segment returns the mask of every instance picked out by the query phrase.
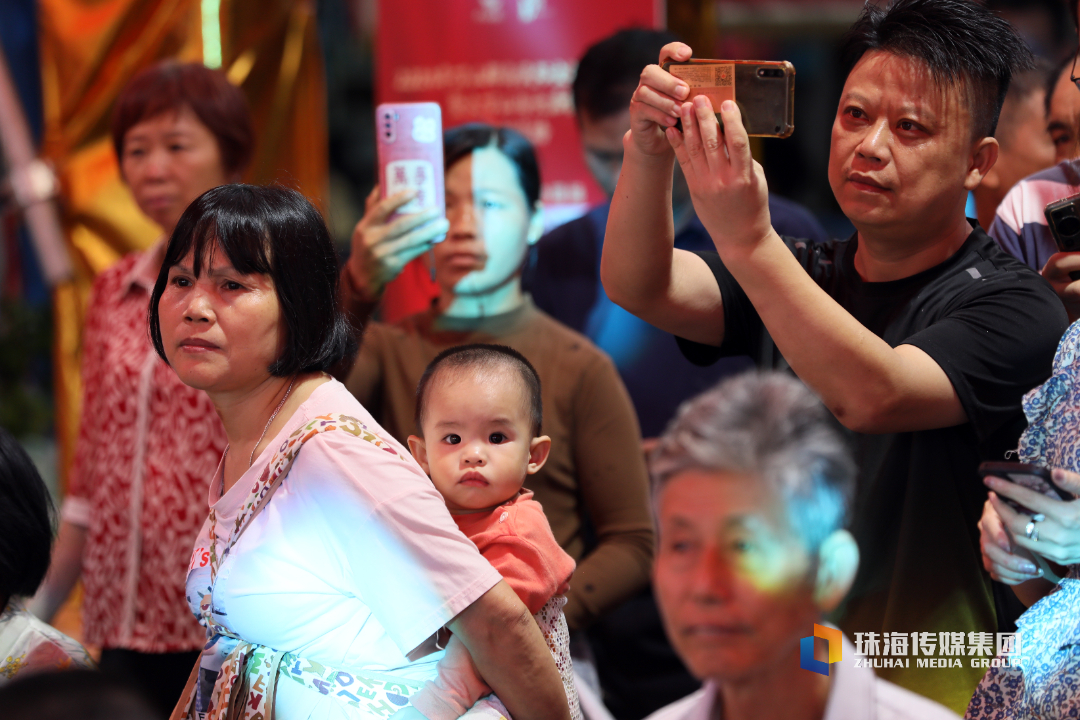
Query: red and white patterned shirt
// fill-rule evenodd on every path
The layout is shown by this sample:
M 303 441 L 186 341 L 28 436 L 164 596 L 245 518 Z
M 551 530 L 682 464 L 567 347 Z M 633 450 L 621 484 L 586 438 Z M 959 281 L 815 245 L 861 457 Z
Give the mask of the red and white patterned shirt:
M 84 638 L 88 644 L 156 653 L 186 651 L 203 647 L 206 632 L 191 614 L 185 599 L 186 572 L 194 541 L 206 517 L 208 486 L 226 445 L 225 432 L 206 393 L 186 386 L 156 353 L 148 337 L 147 310 L 164 244 L 160 243 L 148 252 L 130 254 L 95 280 L 84 329 L 82 372 L 84 389 L 83 408 L 69 490 L 62 513 L 64 519 L 89 529 L 82 564 Z

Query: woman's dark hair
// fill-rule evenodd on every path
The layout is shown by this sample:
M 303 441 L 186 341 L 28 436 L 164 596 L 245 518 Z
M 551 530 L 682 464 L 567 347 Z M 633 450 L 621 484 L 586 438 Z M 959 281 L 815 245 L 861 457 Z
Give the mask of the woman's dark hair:
M 512 161 L 515 166 L 521 187 L 531 210 L 540 198 L 541 183 L 538 164 L 533 146 L 522 134 L 510 128 L 493 126 L 481 123 L 472 123 L 448 129 L 444 134 L 444 151 L 445 167 L 448 169 L 478 148 L 491 147 L 497 148 Z
M 254 133 L 249 109 L 243 93 L 228 81 L 222 72 L 210 69 L 200 63 L 178 63 L 174 61 L 165 61 L 140 71 L 122 90 L 114 106 L 110 130 L 118 159 L 123 158 L 124 136 L 135 124 L 167 112 L 175 112 L 186 106 L 190 108 L 216 138 L 225 172 L 229 174 L 239 173 L 246 169 L 254 151 Z
M 993 136 L 1012 73 L 1034 67 L 1031 51 L 1009 23 L 977 3 L 966 0 L 895 0 L 883 8 L 867 2 L 861 15 L 847 33 L 842 44 L 842 63 L 845 79 L 865 53 L 879 50 L 922 61 L 941 88 L 959 83 L 970 107 L 973 138 Z
M 0 526 L 3 530 L 0 534 L 0 603 L 5 603 L 13 596 L 32 596 L 43 581 L 50 563 L 52 538 L 52 502 L 46 486 L 27 453 L 8 431 L 0 427 Z
M 301 193 L 287 188 L 232 184 L 210 189 L 194 201 L 183 213 L 169 241 L 150 302 L 148 316 L 151 340 L 159 356 L 166 360 L 158 315 L 159 303 L 167 283 L 169 270 L 193 252 L 193 271 L 196 277 L 210 264 L 212 254 L 220 248 L 238 273 L 263 273 L 273 280 L 286 327 L 285 350 L 267 369 L 273 376 L 286 377 L 305 372 L 326 371 L 356 352 L 357 340 L 337 301 L 339 269 L 335 249 L 321 214 Z

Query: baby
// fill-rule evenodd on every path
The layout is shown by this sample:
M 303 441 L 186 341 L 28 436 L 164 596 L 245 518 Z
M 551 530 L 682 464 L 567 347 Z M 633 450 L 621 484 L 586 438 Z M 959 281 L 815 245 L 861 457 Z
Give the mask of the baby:
M 547 460 L 551 439 L 540 435 L 542 412 L 539 377 L 530 363 L 514 349 L 493 345 L 465 345 L 444 351 L 428 365 L 417 387 L 416 424 L 423 436 L 409 436 L 409 449 L 443 497 L 460 530 L 475 543 L 484 557 L 498 570 L 536 618 L 559 668 L 574 720 L 581 718 L 568 647 L 569 638 L 562 609 L 575 562 L 557 544 L 541 506 L 523 486 L 526 477 L 539 471 Z M 497 718 L 506 711 L 494 696 L 476 702 L 491 691 L 478 674 L 465 646 L 451 635 L 444 658 L 438 664 L 438 678 L 413 697 L 410 705 L 430 720 L 448 720 L 462 716 L 473 718 Z

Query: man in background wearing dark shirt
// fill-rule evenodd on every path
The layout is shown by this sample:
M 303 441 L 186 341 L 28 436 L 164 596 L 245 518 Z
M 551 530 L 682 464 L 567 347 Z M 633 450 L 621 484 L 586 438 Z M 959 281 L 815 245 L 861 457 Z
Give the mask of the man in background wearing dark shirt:
M 539 241 L 522 280 L 537 306 L 559 321 L 584 334 L 611 356 L 632 398 L 645 439 L 659 437 L 682 402 L 714 386 L 722 377 L 750 368 L 749 357 L 729 357 L 709 367 L 696 366 L 683 357 L 673 337 L 611 303 L 600 284 L 599 270 L 609 203 L 605 202 L 580 218 L 554 229 Z M 636 720 L 694 691 L 700 684 L 688 673 L 668 643 L 651 592 L 646 592 L 602 618 L 588 631 L 606 704 L 618 720 Z M 670 32 L 630 28 L 619 32 L 590 47 L 580 61 L 572 89 L 586 164 L 609 198 L 615 190 L 623 155 L 622 138 L 630 127 L 629 103 L 643 69 L 655 60 L 664 45 L 677 39 Z M 695 214 L 684 177 L 676 171 L 672 190 L 676 230 L 675 247 L 692 251 L 713 249 L 712 240 Z M 797 203 L 771 196 L 768 204 L 774 226 L 780 234 L 826 241 L 826 234 L 812 214 Z
M 823 243 L 781 238 L 770 225 L 764 174 L 753 160 L 737 106 L 726 100 L 719 109 L 726 132 L 721 132 L 710 103 L 656 65 L 647 68 L 633 99 L 623 167 L 609 217 L 601 270 L 605 288 L 614 301 L 681 338 L 686 356 L 704 364 L 726 355 L 755 353 L 767 333 L 795 372 L 852 433 L 861 475 L 851 525 L 863 558 L 853 591 L 837 619 L 844 632 L 867 639 L 866 654 L 907 664 L 879 670 L 881 676 L 962 712 L 983 672 L 969 658 L 998 627 L 993 586 L 981 563 L 977 525 L 986 493 L 976 471 L 982 460 L 1002 460 L 1023 429 L 1022 394 L 1048 377 L 1057 342 L 1066 326 L 1065 312 L 1047 282 L 1007 254 L 964 216 L 965 199 L 998 157 L 994 128 L 1012 72 L 1031 65 L 1031 55 L 1011 26 L 976 3 L 962 0 L 896 0 L 884 9 L 868 4 L 844 41 L 845 83 L 832 130 L 828 179 L 839 204 L 858 232 L 849 240 Z M 686 176 L 696 210 L 718 251 L 696 254 L 675 249 L 669 182 L 676 157 Z M 687 60 L 692 49 L 676 43 L 665 47 L 659 59 Z M 752 565 L 759 549 L 751 538 L 732 547 Z M 918 658 L 937 657 L 948 667 L 918 667 Z
M 684 401 L 715 385 L 722 377 L 750 367 L 747 358 L 728 358 L 706 368 L 696 366 L 684 359 L 672 337 L 611 303 L 600 284 L 599 268 L 610 201 L 596 207 L 582 217 L 551 230 L 536 246 L 535 259 L 526 270 L 523 282 L 539 308 L 566 325 L 582 333 L 612 357 L 632 398 L 645 439 L 658 437 Z M 643 69 L 655 60 L 663 46 L 678 39 L 667 31 L 631 29 L 618 32 L 590 47 L 580 61 L 572 89 L 585 159 L 590 171 L 609 198 L 614 192 L 622 161 L 622 138 L 630 127 L 629 102 Z M 676 170 L 672 188 L 676 247 L 691 251 L 714 249 L 712 241 L 695 213 L 684 177 Z M 824 241 L 828 237 L 814 216 L 800 204 L 772 195 L 768 202 L 773 225 L 779 234 Z

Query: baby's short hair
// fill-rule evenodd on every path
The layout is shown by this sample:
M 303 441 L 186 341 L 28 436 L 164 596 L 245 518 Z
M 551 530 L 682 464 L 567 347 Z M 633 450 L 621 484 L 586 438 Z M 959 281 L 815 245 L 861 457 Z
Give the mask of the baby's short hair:
M 525 408 L 530 417 L 532 437 L 540 436 L 542 425 L 542 403 L 540 378 L 534 367 L 521 353 L 507 346 L 491 344 L 470 344 L 453 347 L 443 351 L 431 361 L 420 378 L 416 392 L 415 423 L 419 432 L 423 434 L 423 421 L 428 392 L 435 376 L 440 370 L 473 369 L 484 371 L 493 371 L 497 369 L 512 369 L 519 374 L 525 391 Z

